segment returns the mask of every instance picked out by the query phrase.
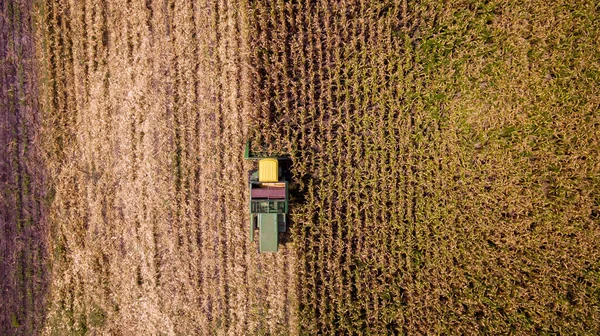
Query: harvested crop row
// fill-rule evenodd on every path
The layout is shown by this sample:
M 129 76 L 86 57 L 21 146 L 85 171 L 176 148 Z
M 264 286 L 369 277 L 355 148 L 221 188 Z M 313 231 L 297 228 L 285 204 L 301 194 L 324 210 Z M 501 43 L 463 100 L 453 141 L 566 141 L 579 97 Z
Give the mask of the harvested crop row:
M 51 85 L 46 93 L 46 151 L 56 196 L 51 207 L 51 243 L 55 246 L 46 333 L 93 332 L 136 334 L 224 334 L 289 333 L 295 330 L 294 309 L 294 255 L 284 246 L 278 255 L 259 255 L 247 237 L 246 188 L 247 165 L 243 161 L 242 152 L 250 109 L 245 99 L 249 86 L 244 64 L 247 53 L 244 5 L 237 2 L 215 1 L 199 4 L 182 1 L 149 2 L 90 1 L 49 1 L 45 2 L 44 38 L 48 43 L 43 55 Z
M 48 266 L 45 261 L 46 257 L 46 212 L 45 169 L 41 163 L 39 130 L 40 124 L 39 106 L 37 98 L 39 82 L 35 54 L 35 27 L 32 14 L 33 6 L 31 1 L 0 1 L 0 184 L 0 333 L 31 334 L 40 329 L 43 323 Z

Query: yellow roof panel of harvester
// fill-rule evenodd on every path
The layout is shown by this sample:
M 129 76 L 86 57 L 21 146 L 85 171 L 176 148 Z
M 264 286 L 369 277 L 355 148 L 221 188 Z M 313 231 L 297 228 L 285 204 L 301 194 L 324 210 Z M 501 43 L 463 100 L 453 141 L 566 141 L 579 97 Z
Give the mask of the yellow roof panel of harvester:
M 265 159 L 261 159 L 259 162 L 258 175 L 259 173 L 259 182 L 278 182 L 278 160 L 271 158 L 267 158 Z

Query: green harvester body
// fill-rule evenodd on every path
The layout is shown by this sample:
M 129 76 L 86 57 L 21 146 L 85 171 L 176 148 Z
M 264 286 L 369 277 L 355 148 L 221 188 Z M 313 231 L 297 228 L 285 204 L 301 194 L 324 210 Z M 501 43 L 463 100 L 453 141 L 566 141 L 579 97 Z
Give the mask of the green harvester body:
M 259 237 L 259 250 L 261 253 L 266 252 L 278 252 L 279 233 L 286 232 L 287 228 L 287 218 L 289 197 L 288 190 L 288 181 L 286 181 L 279 162 L 286 158 L 280 157 L 268 156 L 264 156 L 253 154 L 250 149 L 250 143 L 247 141 L 245 151 L 245 159 L 250 160 L 259 160 L 258 169 L 251 171 L 249 179 L 250 203 L 249 207 L 250 215 L 250 241 L 254 241 L 255 235 L 255 231 L 258 231 Z

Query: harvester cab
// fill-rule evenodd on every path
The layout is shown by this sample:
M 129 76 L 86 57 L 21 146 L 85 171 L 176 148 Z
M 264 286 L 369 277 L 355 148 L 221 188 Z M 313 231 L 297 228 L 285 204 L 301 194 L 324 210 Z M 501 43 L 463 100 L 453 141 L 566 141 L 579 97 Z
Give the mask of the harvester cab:
M 254 155 L 250 149 L 250 142 L 246 142 L 245 159 L 258 161 L 258 169 L 250 171 L 249 180 L 250 202 L 249 211 L 250 209 L 250 241 L 254 241 L 255 235 L 255 231 L 258 231 L 259 239 L 259 252 L 278 252 L 279 233 L 286 232 L 287 228 L 286 216 L 288 212 L 288 182 L 283 174 L 281 162 L 286 158 L 268 156 Z

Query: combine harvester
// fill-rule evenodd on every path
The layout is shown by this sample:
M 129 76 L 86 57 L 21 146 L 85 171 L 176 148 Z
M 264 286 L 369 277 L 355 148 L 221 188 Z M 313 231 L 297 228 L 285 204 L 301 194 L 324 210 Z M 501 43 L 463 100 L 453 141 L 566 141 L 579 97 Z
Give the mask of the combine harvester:
M 250 172 L 249 182 L 250 200 L 250 242 L 254 241 L 255 231 L 258 230 L 259 234 L 259 252 L 278 252 L 279 234 L 287 231 L 286 215 L 288 212 L 288 182 L 284 177 L 282 168 L 279 162 L 285 159 L 281 157 L 261 156 L 254 156 L 250 150 L 250 143 L 247 141 L 245 151 L 245 159 L 250 160 L 258 160 L 258 169 Z

